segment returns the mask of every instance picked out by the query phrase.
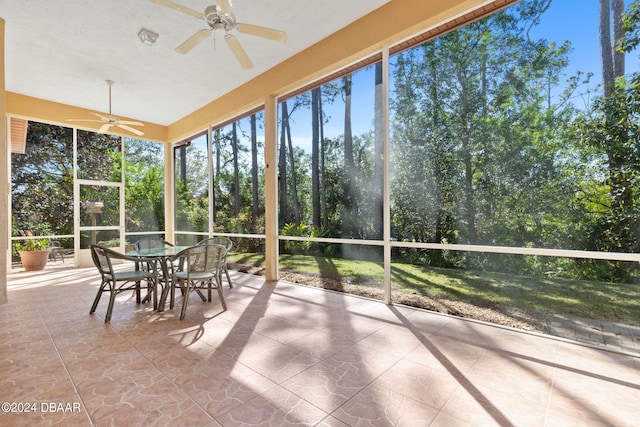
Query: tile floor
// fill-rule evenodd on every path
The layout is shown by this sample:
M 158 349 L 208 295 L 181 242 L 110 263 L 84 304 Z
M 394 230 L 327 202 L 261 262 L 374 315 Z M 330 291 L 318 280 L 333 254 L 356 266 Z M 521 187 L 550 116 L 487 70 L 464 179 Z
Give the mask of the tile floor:
M 137 305 L 129 292 L 118 297 L 110 325 L 103 322 L 107 298 L 102 299 L 95 315 L 88 314 L 99 280 L 94 268 L 13 274 L 9 278 L 9 303 L 0 306 L 0 426 L 305 426 L 554 426 L 640 425 L 640 358 L 454 318 L 282 282 L 266 284 L 262 278 L 233 272 L 234 289 L 224 288 L 229 310 L 223 312 L 218 300 L 208 304 L 192 297 L 185 321 L 177 320 L 178 309 L 155 313 L 146 305 Z

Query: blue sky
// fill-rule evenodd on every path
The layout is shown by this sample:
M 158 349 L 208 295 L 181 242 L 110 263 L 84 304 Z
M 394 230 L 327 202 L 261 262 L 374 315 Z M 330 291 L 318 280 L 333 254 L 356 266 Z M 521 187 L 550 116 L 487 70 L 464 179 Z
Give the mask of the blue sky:
M 573 74 L 578 70 L 585 72 L 589 71 L 593 73 L 592 81 L 593 85 L 600 84 L 602 77 L 598 28 L 599 14 L 599 0 L 553 0 L 552 4 L 542 17 L 541 24 L 532 31 L 532 36 L 544 38 L 561 43 L 569 39 L 573 48 L 570 54 L 571 61 L 567 71 L 567 75 Z M 630 73 L 638 70 L 638 52 L 632 52 L 626 56 L 626 72 Z M 626 8 L 631 1 L 627 0 L 625 6 Z
M 600 57 L 598 28 L 599 0 L 554 0 L 542 17 L 539 25 L 530 32 L 532 38 L 542 38 L 562 44 L 566 40 L 571 41 L 570 64 L 563 77 L 564 81 L 579 70 L 594 73 L 589 88 L 595 88 L 601 81 Z M 354 77 L 353 112 L 353 134 L 359 135 L 372 128 L 373 108 L 373 71 L 360 72 Z M 303 110 L 298 113 L 295 123 L 292 123 L 294 143 L 310 151 L 311 130 L 310 125 L 310 110 Z M 325 137 L 335 137 L 343 134 L 343 103 L 337 102 L 332 106 L 325 106 L 332 120 L 325 128 Z M 626 72 L 630 73 L 639 69 L 638 53 L 627 54 Z M 573 99 L 578 107 L 582 107 L 580 99 Z

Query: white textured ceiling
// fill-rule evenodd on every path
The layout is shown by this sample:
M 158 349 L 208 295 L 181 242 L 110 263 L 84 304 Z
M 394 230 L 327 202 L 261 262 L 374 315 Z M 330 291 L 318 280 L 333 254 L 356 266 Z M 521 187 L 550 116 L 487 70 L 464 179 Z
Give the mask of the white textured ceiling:
M 144 0 L 0 0 L 0 18 L 5 19 L 5 58 L 6 90 L 12 92 L 85 108 L 100 112 L 108 112 L 108 87 L 104 80 L 115 80 L 112 92 L 112 114 L 164 125 L 170 124 L 228 92 L 381 6 L 389 0 L 233 0 L 233 10 L 238 22 L 260 25 L 286 31 L 289 40 L 284 44 L 244 34 L 234 33 L 254 63 L 254 68 L 243 71 L 221 36 L 209 37 L 184 56 L 173 49 L 197 31 L 207 27 L 205 22 Z M 215 4 L 215 0 L 173 0 L 201 13 L 208 6 Z M 137 36 L 142 27 L 160 34 L 154 46 L 143 45 Z

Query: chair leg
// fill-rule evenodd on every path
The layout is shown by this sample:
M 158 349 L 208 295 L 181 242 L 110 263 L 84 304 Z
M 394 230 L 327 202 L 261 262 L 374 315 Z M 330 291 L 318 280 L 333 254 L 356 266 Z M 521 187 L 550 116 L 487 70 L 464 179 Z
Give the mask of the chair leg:
M 230 288 L 234 288 L 233 287 L 228 270 L 226 266 L 226 264 L 223 268 L 224 271 L 227 279 L 228 284 Z
M 111 289 L 110 294 L 109 302 L 108 306 L 107 311 L 105 318 L 105 323 L 110 322 L 111 317 L 112 315 L 113 307 L 115 302 L 115 298 L 117 293 Z
M 222 291 L 222 283 L 220 278 L 218 278 L 217 291 L 224 311 L 228 310 L 227 309 L 227 305 Z
M 100 299 L 104 290 L 106 283 L 103 282 L 100 287 L 90 310 L 90 314 L 93 314 L 95 311 L 98 305 Z
M 140 291 L 141 283 L 142 282 L 138 281 L 136 282 L 135 283 L 136 302 L 138 304 L 142 303 L 141 302 L 141 295 Z
M 194 290 L 197 292 L 203 302 L 206 302 L 207 300 L 203 294 L 200 289 L 194 286 L 193 289 Z
M 186 285 L 186 289 L 183 297 L 182 310 L 181 308 L 180 320 L 184 320 L 186 313 L 188 303 L 189 295 L 191 290 L 192 284 L 187 281 Z
M 147 282 L 151 287 L 153 307 L 154 310 L 157 310 L 158 306 L 158 301 L 157 286 L 160 284 L 156 281 L 152 280 L 147 280 Z
M 172 282 L 170 290 L 170 309 L 173 309 L 175 304 L 175 288 L 176 286 L 180 286 L 181 288 L 181 281 L 179 280 Z
M 170 285 L 169 281 L 165 281 L 162 285 L 162 289 L 157 309 L 159 312 L 164 311 L 164 310 L 166 303 L 167 296 L 170 289 L 171 283 Z M 163 282 L 158 282 L 161 283 Z

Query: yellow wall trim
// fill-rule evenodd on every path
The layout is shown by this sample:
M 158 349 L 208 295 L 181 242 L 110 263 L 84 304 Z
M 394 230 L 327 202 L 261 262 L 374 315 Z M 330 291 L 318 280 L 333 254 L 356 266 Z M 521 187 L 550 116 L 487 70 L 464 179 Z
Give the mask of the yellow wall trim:
M 96 131 L 101 126 L 97 122 L 95 127 L 87 126 L 79 126 L 78 123 L 68 121 L 68 119 L 80 119 L 84 118 L 91 119 L 95 118 L 87 109 L 41 99 L 11 92 L 6 92 L 6 114 L 13 117 L 47 123 Z M 162 142 L 167 142 L 167 127 L 143 121 L 144 125 L 143 130 L 145 136 L 137 137 L 136 135 L 114 131 L 113 134 L 133 137 L 151 141 Z M 124 117 L 120 117 L 125 120 L 138 120 Z

